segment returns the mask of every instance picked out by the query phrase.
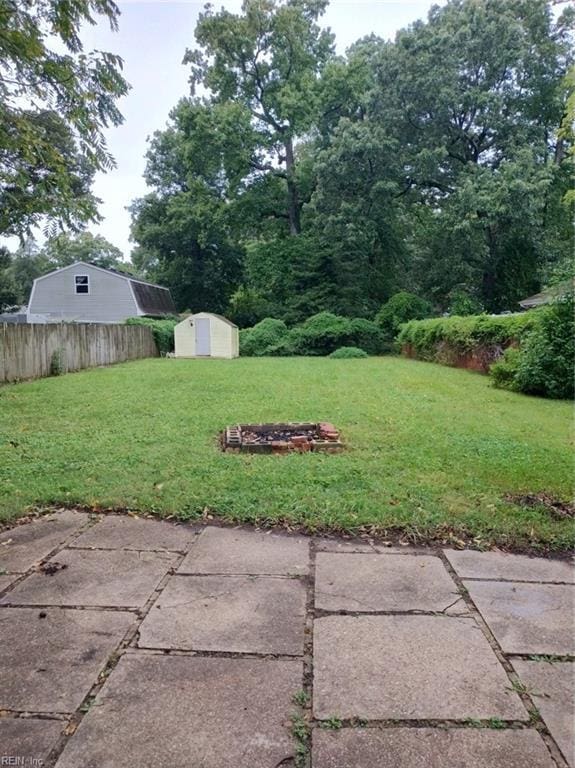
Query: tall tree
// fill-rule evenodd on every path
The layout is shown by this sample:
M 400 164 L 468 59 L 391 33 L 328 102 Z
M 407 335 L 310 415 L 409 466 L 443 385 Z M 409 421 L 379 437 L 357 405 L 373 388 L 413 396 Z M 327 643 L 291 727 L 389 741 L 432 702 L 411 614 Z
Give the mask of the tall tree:
M 242 249 L 237 238 L 230 238 L 230 200 L 235 197 L 249 168 L 251 124 L 241 106 L 228 103 L 214 105 L 184 98 L 171 113 L 168 128 L 155 133 L 148 152 L 145 179 L 153 192 L 132 204 L 132 237 L 137 246 L 132 258 L 136 266 L 150 277 L 168 285 L 179 309 L 225 311 L 229 298 L 238 285 L 241 266 Z
M 329 0 L 244 0 L 240 16 L 223 9 L 215 14 L 209 5 L 199 19 L 195 33 L 198 47 L 186 52 L 185 62 L 192 64 L 191 82 L 193 89 L 202 86 L 207 89 L 215 103 L 232 103 L 241 105 L 251 119 L 254 131 L 254 143 L 249 165 L 253 174 L 271 174 L 284 181 L 287 193 L 287 213 L 290 235 L 298 235 L 301 230 L 300 212 L 301 206 L 296 169 L 296 142 L 316 125 L 319 105 L 319 80 L 324 69 L 334 55 L 333 37 L 329 31 L 321 29 L 317 23 Z
M 458 261 L 473 264 L 472 279 L 486 306 L 494 310 L 513 308 L 522 291 L 536 289 L 541 264 L 551 257 L 550 242 L 545 236 L 550 211 L 558 191 L 563 153 L 558 131 L 565 108 L 564 76 L 572 57 L 572 13 L 566 13 L 555 23 L 547 0 L 486 1 L 453 0 L 442 8 L 433 8 L 428 23 L 419 22 L 399 34 L 394 45 L 383 47 L 376 62 L 377 85 L 372 94 L 370 117 L 400 141 L 406 186 L 440 215 L 436 219 L 445 237 L 431 257 L 441 259 L 449 239 L 451 249 L 458 248 Z M 443 286 L 427 286 L 430 290 L 445 294 L 448 269 L 444 271 Z
M 106 18 L 114 30 L 117 26 L 119 9 L 112 0 L 0 0 L 0 235 L 22 235 L 44 218 L 53 227 L 59 224 L 69 227 L 97 218 L 97 201 L 89 192 L 94 172 L 113 168 L 114 162 L 106 147 L 102 131 L 108 125 L 117 125 L 123 120 L 114 102 L 128 91 L 128 86 L 121 74 L 122 60 L 114 54 L 98 51 L 84 52 L 80 36 L 81 24 L 95 24 L 97 15 Z

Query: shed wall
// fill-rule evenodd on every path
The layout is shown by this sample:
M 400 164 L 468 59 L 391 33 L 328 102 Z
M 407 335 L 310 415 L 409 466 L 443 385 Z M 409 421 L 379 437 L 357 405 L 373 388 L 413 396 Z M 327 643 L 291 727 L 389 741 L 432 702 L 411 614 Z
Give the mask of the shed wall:
M 194 327 L 190 326 L 190 319 L 189 317 L 184 320 L 175 326 L 174 332 L 175 348 L 175 353 L 177 357 L 195 357 L 195 331 Z
M 175 341 L 175 353 L 177 357 L 195 357 L 195 326 L 190 325 L 190 321 L 199 318 L 208 318 L 210 322 L 210 338 L 211 352 L 210 357 L 223 358 L 237 357 L 239 353 L 239 336 L 237 328 L 209 313 L 199 313 L 187 318 L 176 326 L 174 331 Z

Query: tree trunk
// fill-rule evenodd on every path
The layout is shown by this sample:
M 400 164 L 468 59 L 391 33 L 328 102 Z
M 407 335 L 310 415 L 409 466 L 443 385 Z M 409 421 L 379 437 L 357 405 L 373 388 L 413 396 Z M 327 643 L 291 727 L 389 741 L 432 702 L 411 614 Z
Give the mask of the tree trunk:
M 497 255 L 497 247 L 495 234 L 491 226 L 487 225 L 485 229 L 485 238 L 488 249 L 488 255 L 486 264 L 484 264 L 482 279 L 482 297 L 485 307 L 493 311 L 496 303 L 497 285 L 496 269 Z
M 301 232 L 299 199 L 297 187 L 294 176 L 295 164 L 292 138 L 290 137 L 285 140 L 285 150 L 287 179 L 288 199 L 288 211 L 290 235 L 297 235 Z

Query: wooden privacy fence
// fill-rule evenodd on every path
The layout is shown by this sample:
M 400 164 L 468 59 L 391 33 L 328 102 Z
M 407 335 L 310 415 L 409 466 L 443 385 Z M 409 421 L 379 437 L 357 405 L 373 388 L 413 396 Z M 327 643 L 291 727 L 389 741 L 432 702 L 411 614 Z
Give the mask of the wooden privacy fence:
M 0 383 L 48 376 L 54 373 L 61 373 L 136 359 L 158 356 L 158 351 L 150 328 L 142 326 L 58 323 L 54 324 L 0 324 Z

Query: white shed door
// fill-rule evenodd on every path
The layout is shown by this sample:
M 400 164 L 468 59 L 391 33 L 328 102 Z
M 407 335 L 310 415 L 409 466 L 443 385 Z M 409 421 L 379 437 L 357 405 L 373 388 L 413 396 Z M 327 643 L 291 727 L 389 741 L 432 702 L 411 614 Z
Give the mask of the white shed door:
M 210 335 L 210 318 L 197 318 L 195 321 L 195 354 L 198 356 L 210 356 L 211 352 Z

